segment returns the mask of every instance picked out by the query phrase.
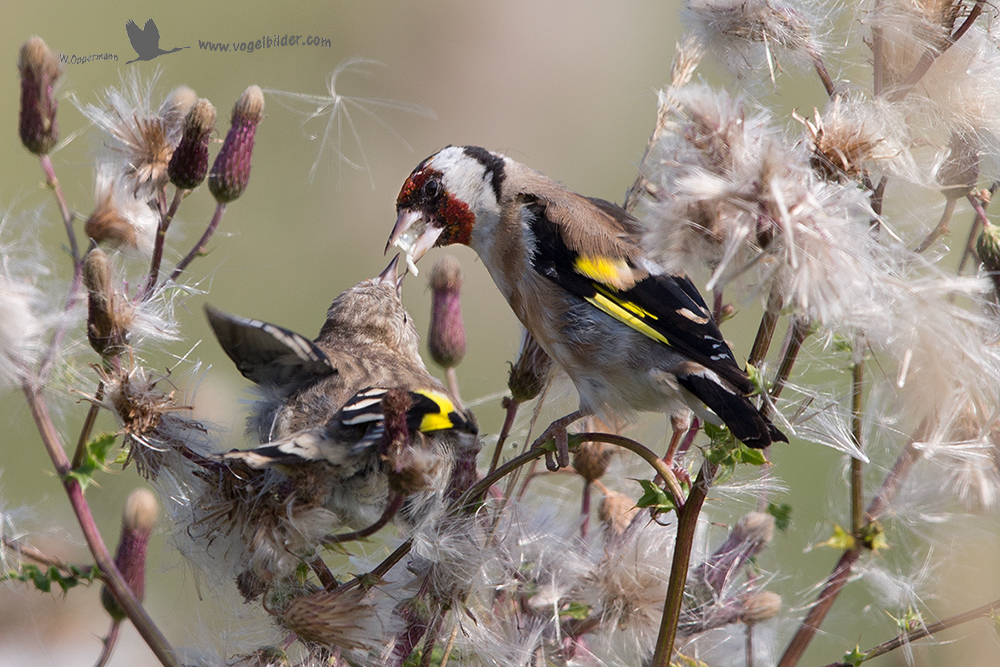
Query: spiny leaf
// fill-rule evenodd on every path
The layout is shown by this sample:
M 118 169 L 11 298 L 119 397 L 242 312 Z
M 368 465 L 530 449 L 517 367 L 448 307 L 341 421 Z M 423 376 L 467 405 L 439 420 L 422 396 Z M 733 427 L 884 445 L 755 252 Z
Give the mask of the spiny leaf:
M 784 533 L 790 526 L 792 508 L 790 504 L 784 503 L 768 503 L 767 513 L 771 515 L 775 520 L 775 527 Z
M 70 471 L 66 476 L 77 480 L 84 491 L 93 480 L 93 475 L 98 471 L 106 468 L 108 456 L 118 436 L 113 433 L 103 433 L 96 436 L 85 445 L 85 451 L 83 459 L 79 466 Z
M 643 490 L 643 494 L 636 502 L 636 507 L 641 508 L 654 508 L 658 511 L 663 512 L 673 511 L 676 507 L 672 497 L 663 489 L 651 481 L 642 479 L 636 480 L 641 486 Z
M 855 548 L 856 542 L 854 537 L 839 525 L 835 524 L 833 534 L 829 538 L 817 546 L 825 546 L 840 550 L 849 550 Z

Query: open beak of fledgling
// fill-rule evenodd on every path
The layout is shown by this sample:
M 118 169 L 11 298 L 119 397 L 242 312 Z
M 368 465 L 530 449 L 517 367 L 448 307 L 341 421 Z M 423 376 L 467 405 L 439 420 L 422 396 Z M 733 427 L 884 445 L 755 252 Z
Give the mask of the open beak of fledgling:
M 399 210 L 396 222 L 386 246 L 386 253 L 392 247 L 398 247 L 404 254 L 408 270 L 418 276 L 416 263 L 427 251 L 433 247 L 443 231 L 443 228 L 431 224 L 433 220 L 428 218 L 424 211 L 403 208 Z
M 397 295 L 401 295 L 401 288 L 405 274 L 400 274 L 398 270 L 400 255 L 396 254 L 385 269 L 378 275 L 378 281 L 391 284 L 396 290 Z

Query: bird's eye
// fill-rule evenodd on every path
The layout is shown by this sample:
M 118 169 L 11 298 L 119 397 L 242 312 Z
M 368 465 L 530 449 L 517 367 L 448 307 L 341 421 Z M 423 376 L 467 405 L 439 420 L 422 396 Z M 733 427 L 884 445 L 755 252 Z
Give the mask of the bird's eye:
M 441 189 L 441 183 L 439 179 L 435 178 L 428 179 L 422 187 L 422 191 L 425 196 L 429 198 L 433 198 L 437 196 Z

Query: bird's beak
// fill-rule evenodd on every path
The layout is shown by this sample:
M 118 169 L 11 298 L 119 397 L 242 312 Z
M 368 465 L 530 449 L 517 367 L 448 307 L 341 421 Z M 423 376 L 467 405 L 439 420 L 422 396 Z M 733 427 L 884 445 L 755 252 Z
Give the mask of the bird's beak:
M 400 294 L 404 275 L 400 275 L 398 269 L 400 255 L 396 254 L 385 269 L 379 274 L 378 279 L 380 282 L 393 284 L 398 294 Z
M 393 246 L 400 248 L 405 256 L 408 270 L 414 274 L 419 275 L 415 263 L 432 247 L 443 232 L 443 228 L 430 225 L 423 212 L 418 210 L 403 209 L 399 213 L 394 227 L 387 243 L 386 252 Z

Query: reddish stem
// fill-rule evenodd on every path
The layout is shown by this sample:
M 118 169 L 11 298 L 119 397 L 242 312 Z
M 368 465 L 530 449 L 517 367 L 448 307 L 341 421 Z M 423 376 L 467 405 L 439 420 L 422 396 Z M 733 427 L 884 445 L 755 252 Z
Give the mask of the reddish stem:
M 189 264 L 198 256 L 203 253 L 208 242 L 218 226 L 225 211 L 226 203 L 218 203 L 212 218 L 208 226 L 199 241 L 195 246 L 177 265 L 170 276 L 170 281 L 176 281 L 178 277 Z
M 169 643 L 142 607 L 116 566 L 100 534 L 79 482 L 69 475 L 71 468 L 59 435 L 55 428 L 40 390 L 23 379 L 22 388 L 44 445 L 61 480 L 91 553 L 104 577 L 105 583 L 119 605 L 164 667 L 175 667 L 176 659 Z

